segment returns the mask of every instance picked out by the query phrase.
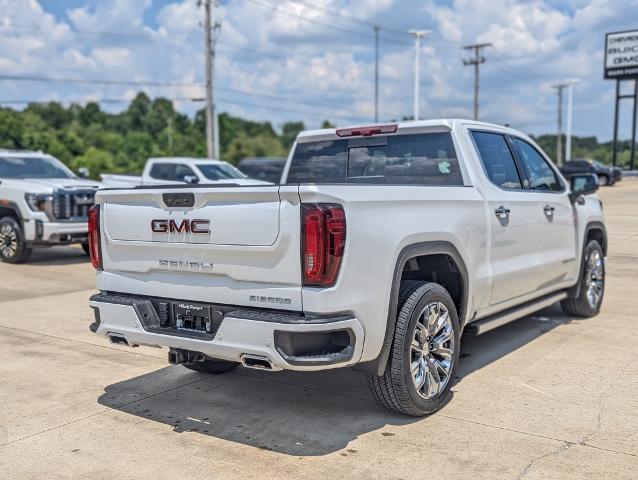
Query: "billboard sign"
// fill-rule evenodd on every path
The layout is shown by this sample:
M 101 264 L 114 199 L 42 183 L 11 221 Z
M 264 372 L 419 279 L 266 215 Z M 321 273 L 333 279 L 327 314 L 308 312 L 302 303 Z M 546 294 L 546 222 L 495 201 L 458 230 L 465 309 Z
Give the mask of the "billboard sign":
M 607 33 L 606 37 L 605 54 L 605 68 L 604 75 L 605 79 L 638 78 L 638 28 L 637 30 L 611 33 Z

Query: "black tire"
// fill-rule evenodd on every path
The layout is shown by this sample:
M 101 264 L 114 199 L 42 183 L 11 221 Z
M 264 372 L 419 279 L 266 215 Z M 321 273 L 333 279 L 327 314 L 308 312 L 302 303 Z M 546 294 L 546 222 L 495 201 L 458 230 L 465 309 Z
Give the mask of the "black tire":
M 86 243 L 82 243 L 81 246 L 83 250 L 87 256 L 90 256 L 89 244 L 88 242 Z
M 32 249 L 26 246 L 23 233 L 18 222 L 14 218 L 8 217 L 0 219 L 0 260 L 4 262 L 17 264 L 26 262 L 31 257 Z
M 460 330 L 458 316 L 454 302 L 445 288 L 438 284 L 429 282 L 406 281 L 402 283 L 399 295 L 400 302 L 392 348 L 383 376 L 368 375 L 368 384 L 377 401 L 387 409 L 410 416 L 424 416 L 434 413 L 446 403 L 458 362 L 460 342 Z M 446 376 L 445 385 L 430 398 L 421 395 L 413 379 L 411 368 L 413 364 L 413 343 L 415 339 L 417 324 L 427 306 L 441 304 L 446 308 L 449 321 L 448 327 L 451 332 L 451 340 L 445 343 L 447 349 L 451 350 L 449 369 Z M 428 337 L 429 349 L 435 339 Z M 437 369 L 437 376 L 441 375 Z
M 598 175 L 598 180 L 599 186 L 605 186 L 610 185 L 610 180 L 608 176 L 606 175 Z
M 605 272 L 604 255 L 602 247 L 596 240 L 592 240 L 584 247 L 580 283 L 576 296 L 561 301 L 561 306 L 564 312 L 569 315 L 581 317 L 591 317 L 597 315 L 600 310 L 604 296 L 605 278 Z M 600 280 L 600 294 L 596 301 L 592 303 L 592 298 L 587 296 L 591 288 L 597 289 L 591 285 L 594 280 Z M 599 271 L 592 271 L 592 264 L 596 263 L 600 259 Z
M 208 358 L 203 361 L 199 362 L 181 364 L 186 368 L 197 372 L 209 374 L 222 374 L 233 370 L 240 365 L 236 362 L 234 362 Z

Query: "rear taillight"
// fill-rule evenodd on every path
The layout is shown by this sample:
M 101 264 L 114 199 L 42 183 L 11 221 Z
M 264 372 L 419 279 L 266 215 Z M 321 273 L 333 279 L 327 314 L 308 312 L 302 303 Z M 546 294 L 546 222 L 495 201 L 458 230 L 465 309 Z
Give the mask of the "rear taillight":
M 302 204 L 302 220 L 303 238 L 302 242 L 303 278 L 304 286 L 313 286 L 327 287 L 335 285 L 344 252 L 346 235 L 346 222 L 344 210 L 341 205 L 320 203 L 318 204 Z
M 95 205 L 90 208 L 88 216 L 88 230 L 89 252 L 92 265 L 95 269 L 102 269 L 101 247 L 100 242 L 100 212 L 99 205 Z

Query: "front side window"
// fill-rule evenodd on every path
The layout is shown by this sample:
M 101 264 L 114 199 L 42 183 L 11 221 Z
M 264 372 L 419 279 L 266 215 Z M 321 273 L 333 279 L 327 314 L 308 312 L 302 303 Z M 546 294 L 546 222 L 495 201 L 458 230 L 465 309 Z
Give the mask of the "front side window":
M 0 178 L 24 179 L 29 178 L 42 178 L 65 179 L 76 178 L 73 173 L 58 161 L 52 158 L 44 157 L 0 157 Z
M 430 133 L 380 136 L 299 143 L 295 149 L 286 183 L 340 184 L 351 183 L 405 185 L 463 185 L 462 175 L 450 132 Z
M 230 164 L 210 164 L 202 163 L 197 165 L 197 167 L 206 178 L 214 181 L 219 180 L 230 179 L 247 178 L 244 174 Z
M 563 188 L 554 171 L 542 155 L 529 143 L 519 138 L 513 138 L 513 142 L 519 153 L 520 159 L 522 163 L 529 181 L 529 187 L 531 190 L 544 191 L 562 191 Z
M 504 135 L 490 132 L 473 131 L 472 135 L 488 178 L 496 185 L 504 189 L 522 189 L 522 183 L 516 165 L 514 158 Z

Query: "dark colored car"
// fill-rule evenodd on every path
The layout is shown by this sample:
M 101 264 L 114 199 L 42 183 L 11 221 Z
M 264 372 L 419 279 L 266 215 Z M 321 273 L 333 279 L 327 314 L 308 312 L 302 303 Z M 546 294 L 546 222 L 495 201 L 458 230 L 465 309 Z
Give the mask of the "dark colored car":
M 279 183 L 281 178 L 286 161 L 286 158 L 282 157 L 254 157 L 241 159 L 237 166 L 242 172 L 251 178 L 271 182 L 277 184 Z
M 564 176 L 569 179 L 572 175 L 586 173 L 592 173 L 597 175 L 600 185 L 612 185 L 618 181 L 622 180 L 622 171 L 620 168 L 612 166 L 608 166 L 596 161 L 589 159 L 583 159 L 577 158 L 566 162 L 560 169 Z

